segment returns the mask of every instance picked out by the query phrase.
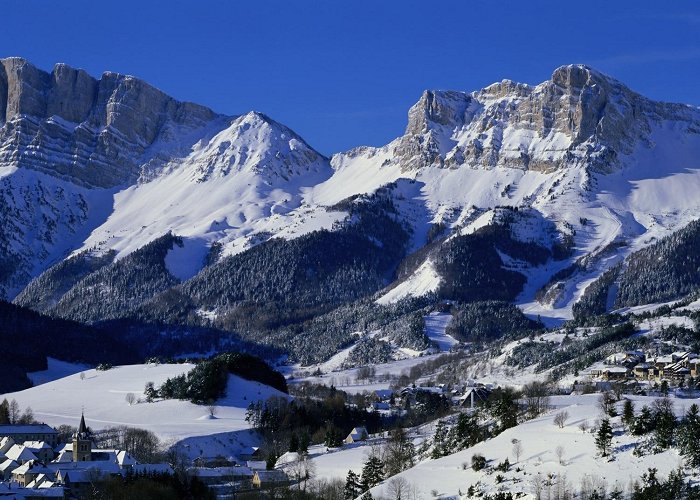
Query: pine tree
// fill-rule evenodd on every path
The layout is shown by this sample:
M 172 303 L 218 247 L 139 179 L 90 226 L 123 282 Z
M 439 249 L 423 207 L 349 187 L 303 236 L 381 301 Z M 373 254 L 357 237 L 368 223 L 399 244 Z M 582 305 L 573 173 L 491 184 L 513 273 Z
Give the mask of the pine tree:
M 631 428 L 633 424 L 635 415 L 634 414 L 634 406 L 631 400 L 626 399 L 623 405 L 622 422 L 629 428 Z
M 351 470 L 349 470 L 346 479 L 344 490 L 344 500 L 353 500 L 359 496 L 363 491 L 359 476 Z
M 654 436 L 653 440 L 656 447 L 662 450 L 670 448 L 673 442 L 676 424 L 676 418 L 673 409 L 673 403 L 667 398 L 656 400 L 654 404 L 655 409 L 653 417 L 654 425 Z
M 0 424 L 9 424 L 10 420 L 9 403 L 7 399 L 4 399 L 0 405 Z
M 654 427 L 654 420 L 650 409 L 648 406 L 644 405 L 641 410 L 639 415 L 634 419 L 631 429 L 632 434 L 639 436 L 647 433 L 652 431 Z
M 292 434 L 290 438 L 289 447 L 289 452 L 290 452 L 294 453 L 299 451 L 299 445 L 300 447 L 299 439 L 297 435 L 298 434 Z
M 364 465 L 362 472 L 361 479 L 362 486 L 364 490 L 367 490 L 379 483 L 384 479 L 384 465 L 380 459 L 375 456 L 371 456 Z
M 436 459 L 442 457 L 446 455 L 445 444 L 445 440 L 447 436 L 448 431 L 445 423 L 440 419 L 437 424 L 433 440 L 433 449 L 431 453 L 431 458 Z
M 310 437 L 308 432 L 304 430 L 301 434 L 299 441 L 299 450 L 298 450 L 300 454 L 306 454 L 308 453 L 308 449 L 310 442 Z
M 384 465 L 385 471 L 388 476 L 392 476 L 413 466 L 414 462 L 415 449 L 413 443 L 408 437 L 404 429 L 400 427 L 391 431 L 391 436 L 385 447 L 385 461 Z
M 374 500 L 370 491 L 367 491 L 362 495 L 361 500 Z
M 607 456 L 609 452 L 612 445 L 612 441 L 613 433 L 611 425 L 608 419 L 603 419 L 598 430 L 595 440 L 595 443 L 597 448 L 603 457 Z
M 689 409 L 683 421 L 678 433 L 678 443 L 681 454 L 684 456 L 689 466 L 695 468 L 700 467 L 700 409 L 697 404 L 693 404 Z

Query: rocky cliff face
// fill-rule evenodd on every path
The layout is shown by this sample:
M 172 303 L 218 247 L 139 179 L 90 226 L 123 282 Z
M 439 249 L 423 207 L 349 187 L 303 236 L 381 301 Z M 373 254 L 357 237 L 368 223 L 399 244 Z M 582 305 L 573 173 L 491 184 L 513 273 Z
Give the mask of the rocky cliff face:
M 203 135 L 207 126 L 218 117 L 208 108 L 189 103 L 178 102 L 157 89 L 133 77 L 107 72 L 98 81 L 83 71 L 58 63 L 51 73 L 43 72 L 20 58 L 0 59 L 0 168 L 10 166 L 33 169 L 89 187 L 109 188 L 136 181 L 144 165 L 183 152 L 176 140 L 185 134 Z
M 575 163 L 584 164 L 592 171 L 608 172 L 619 166 L 620 156 L 631 153 L 636 144 L 649 142 L 650 122 L 664 120 L 691 122 L 696 130 L 700 122 L 700 112 L 689 106 L 654 102 L 634 92 L 619 82 L 581 64 L 556 68 L 551 79 L 535 87 L 506 80 L 473 93 L 426 91 L 409 112 L 409 120 L 405 135 L 395 145 L 396 159 L 405 171 L 431 165 L 437 165 L 452 168 L 464 165 L 483 168 L 508 167 L 542 171 L 553 171 Z

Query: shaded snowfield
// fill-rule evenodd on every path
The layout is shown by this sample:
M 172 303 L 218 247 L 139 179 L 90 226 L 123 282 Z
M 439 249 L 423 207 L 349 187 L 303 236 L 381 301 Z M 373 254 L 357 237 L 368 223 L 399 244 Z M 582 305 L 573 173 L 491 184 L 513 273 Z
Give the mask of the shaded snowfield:
M 46 383 L 56 380 L 78 373 L 82 371 L 89 370 L 89 366 L 85 365 L 67 362 L 48 357 L 47 360 L 48 369 L 41 371 L 27 373 L 28 377 L 34 386 L 40 385 Z

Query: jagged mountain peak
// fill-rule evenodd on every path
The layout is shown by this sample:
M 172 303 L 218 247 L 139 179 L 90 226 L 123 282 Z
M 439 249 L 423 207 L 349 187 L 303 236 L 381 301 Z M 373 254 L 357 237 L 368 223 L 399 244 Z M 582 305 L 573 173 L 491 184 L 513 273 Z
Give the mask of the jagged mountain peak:
M 426 90 L 409 112 L 406 133 L 395 144 L 395 159 L 405 172 L 433 165 L 454 168 L 462 165 L 483 168 L 506 167 L 545 171 L 552 171 L 577 163 L 593 171 L 610 172 L 622 166 L 622 157 L 630 154 L 638 144 L 652 145 L 649 135 L 654 123 L 665 121 L 694 123 L 689 130 L 695 130 L 700 122 L 700 114 L 690 106 L 655 102 L 636 93 L 620 82 L 586 65 L 572 64 L 555 69 L 550 80 L 534 86 L 509 80 L 503 80 L 471 93 L 440 90 Z

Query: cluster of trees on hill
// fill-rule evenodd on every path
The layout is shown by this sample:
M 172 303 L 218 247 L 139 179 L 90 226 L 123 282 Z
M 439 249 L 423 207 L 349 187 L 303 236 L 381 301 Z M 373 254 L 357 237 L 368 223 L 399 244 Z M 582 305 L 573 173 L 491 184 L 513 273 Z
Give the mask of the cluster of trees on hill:
M 620 277 L 615 303 L 615 307 L 633 306 L 643 304 L 669 301 L 683 297 L 700 289 L 700 220 L 692 222 L 685 227 L 664 238 L 657 243 L 636 252 L 627 259 L 627 264 Z
M 165 256 L 175 245 L 182 246 L 182 239 L 169 233 L 153 241 L 124 258 L 100 268 L 84 277 L 65 293 L 54 307 L 48 310 L 51 314 L 88 323 L 126 317 L 134 313 L 142 303 L 156 294 L 176 285 L 180 281 L 170 273 L 165 264 Z
M 446 328 L 446 333 L 461 341 L 466 342 L 484 343 L 503 338 L 515 338 L 537 332 L 544 329 L 544 325 L 525 316 L 520 309 L 510 303 L 501 301 L 481 301 L 456 305 L 452 309 L 453 318 Z
M 157 389 L 151 387 L 147 388 L 149 398 L 161 397 L 167 399 L 186 399 L 196 404 L 200 404 L 213 402 L 225 395 L 229 374 L 237 375 L 245 379 L 259 382 L 286 393 L 287 389 L 286 381 L 283 375 L 269 367 L 264 361 L 252 355 L 235 352 L 220 354 L 210 359 L 199 362 L 190 372 L 168 379 Z
M 507 364 L 514 366 L 528 366 L 536 363 L 535 372 L 541 372 L 556 367 L 551 376 L 555 379 L 560 376 L 580 370 L 602 359 L 607 355 L 613 353 L 618 346 L 630 349 L 637 346 L 627 344 L 623 346 L 621 342 L 627 342 L 636 331 L 632 323 L 627 322 L 605 327 L 598 332 L 587 336 L 580 340 L 564 342 L 561 348 L 557 349 L 547 342 L 524 342 L 514 348 L 506 361 Z
M 14 303 L 44 313 L 49 312 L 68 291 L 85 277 L 112 263 L 116 254 L 112 249 L 104 254 L 100 255 L 89 251 L 84 251 L 65 260 L 50 268 L 35 279 L 15 298 Z

